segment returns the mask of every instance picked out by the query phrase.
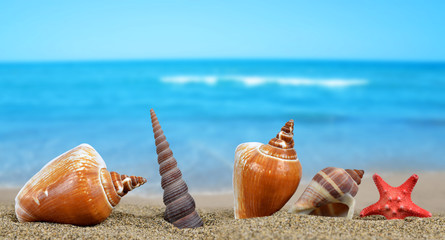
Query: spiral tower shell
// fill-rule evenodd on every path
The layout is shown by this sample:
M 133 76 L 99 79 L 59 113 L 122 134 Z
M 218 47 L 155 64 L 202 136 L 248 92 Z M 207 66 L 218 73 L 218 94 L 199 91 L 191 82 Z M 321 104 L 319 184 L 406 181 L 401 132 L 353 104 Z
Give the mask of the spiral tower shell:
M 173 153 L 170 148 L 153 108 L 150 112 L 155 141 L 156 149 L 158 156 L 158 162 L 160 166 L 159 170 L 161 177 L 161 186 L 164 190 L 163 201 L 166 206 L 166 210 L 164 216 L 165 220 L 171 223 L 178 228 L 194 228 L 203 226 L 202 220 L 195 209 L 195 202 L 191 195 L 188 192 L 188 186 L 182 178 L 182 174 L 177 165 L 177 160 L 173 157 Z

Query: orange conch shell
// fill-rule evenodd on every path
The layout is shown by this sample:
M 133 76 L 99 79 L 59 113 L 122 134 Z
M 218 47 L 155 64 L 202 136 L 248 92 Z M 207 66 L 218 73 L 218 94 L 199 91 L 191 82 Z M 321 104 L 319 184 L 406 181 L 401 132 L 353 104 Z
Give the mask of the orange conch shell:
M 108 172 L 104 161 L 94 148 L 87 144 L 82 144 L 77 147 L 65 153 L 54 159 L 47 164 L 25 184 L 16 197 L 15 211 L 17 217 L 20 222 L 32 222 L 39 221 L 72 224 L 77 225 L 92 225 L 97 224 L 105 220 L 110 214 L 113 208 L 127 192 L 145 183 L 146 179 L 139 177 L 120 175 L 115 172 Z
M 302 169 L 294 148 L 293 133 L 293 127 L 294 123 L 291 119 L 281 130 L 276 137 L 270 140 L 268 144 L 264 144 L 255 142 L 245 143 L 238 146 L 235 152 L 235 160 L 233 178 L 234 198 L 234 213 L 236 219 L 269 216 L 281 209 L 292 196 L 298 187 L 302 174 Z
M 160 125 L 156 115 L 153 109 L 150 109 L 151 117 L 156 147 L 156 151 L 158 155 L 158 162 L 160 166 L 161 186 L 164 190 L 163 200 L 166 207 L 164 218 L 178 228 L 195 228 L 203 225 L 202 221 L 195 209 L 195 203 L 193 198 L 188 192 L 188 186 L 182 178 L 182 174 L 177 165 L 176 159 L 175 159 Z
M 300 198 L 294 204 L 289 211 L 294 213 L 326 216 L 345 216 L 351 220 L 354 212 L 355 202 L 354 196 L 358 193 L 358 186 L 361 182 L 364 172 L 363 170 L 356 170 L 328 167 L 317 173 L 307 187 Z

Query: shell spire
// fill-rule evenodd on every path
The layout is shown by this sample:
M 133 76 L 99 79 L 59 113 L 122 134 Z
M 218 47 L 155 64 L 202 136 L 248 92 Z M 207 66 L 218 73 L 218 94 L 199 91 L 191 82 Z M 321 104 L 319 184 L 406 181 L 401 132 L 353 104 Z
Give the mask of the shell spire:
M 273 138 L 269 141 L 269 145 L 271 145 L 280 148 L 286 149 L 293 148 L 294 146 L 293 135 L 294 121 L 291 119 L 282 127 L 280 132 L 279 132 L 275 138 Z
M 122 175 L 121 175 L 116 172 L 110 172 L 110 173 L 115 190 L 120 197 L 121 197 L 125 196 L 128 192 L 146 183 L 147 181 L 145 178 L 141 177 Z
M 161 186 L 164 190 L 163 201 L 166 206 L 166 210 L 164 216 L 165 220 L 171 223 L 178 228 L 194 228 L 203 226 L 202 220 L 195 209 L 195 202 L 191 195 L 189 194 L 187 185 L 182 178 L 182 174 L 177 165 L 177 160 L 173 157 L 173 153 L 170 148 L 153 108 L 150 112 L 156 147 L 156 151 L 158 155 L 158 162 L 160 166 Z
M 297 154 L 294 148 L 293 132 L 294 126 L 294 121 L 291 119 L 282 127 L 280 132 L 276 136 L 276 137 L 271 139 L 268 144 L 263 145 L 259 148 L 262 153 L 275 157 L 282 159 L 291 160 L 297 160 Z
M 362 178 L 364 174 L 364 170 L 360 170 L 354 169 L 355 170 L 348 169 L 344 170 L 348 173 L 357 184 L 358 185 L 360 185 L 361 181 Z

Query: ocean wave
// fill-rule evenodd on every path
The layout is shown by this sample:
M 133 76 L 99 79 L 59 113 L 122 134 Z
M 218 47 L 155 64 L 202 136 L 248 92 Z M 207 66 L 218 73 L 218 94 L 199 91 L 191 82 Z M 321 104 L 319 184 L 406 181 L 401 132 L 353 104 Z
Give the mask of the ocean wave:
M 308 78 L 286 77 L 248 76 L 223 76 L 209 75 L 207 76 L 166 76 L 161 78 L 161 81 L 165 83 L 180 84 L 200 83 L 208 85 L 215 85 L 220 82 L 238 82 L 243 84 L 248 87 L 263 86 L 261 85 L 272 84 L 294 86 L 314 86 L 332 88 L 338 88 L 354 86 L 358 86 L 367 85 L 368 81 L 364 79 L 359 79 L 327 78 Z

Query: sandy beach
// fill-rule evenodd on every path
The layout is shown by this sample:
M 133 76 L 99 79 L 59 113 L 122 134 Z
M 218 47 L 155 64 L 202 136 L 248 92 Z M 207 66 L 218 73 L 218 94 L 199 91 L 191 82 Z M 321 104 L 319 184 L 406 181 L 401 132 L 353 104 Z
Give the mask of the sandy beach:
M 197 229 L 177 229 L 163 219 L 164 206 L 160 197 L 143 197 L 130 194 L 124 198 L 106 221 L 95 226 L 87 227 L 49 223 L 19 223 L 15 217 L 14 208 L 14 197 L 19 189 L 0 189 L 0 238 L 10 239 L 15 238 L 19 239 L 94 238 L 105 239 L 114 238 L 137 239 L 286 239 L 397 239 L 442 239 L 445 235 L 445 207 L 442 202 L 445 197 L 445 188 L 436 183 L 445 182 L 445 172 L 416 172 L 420 178 L 414 189 L 412 198 L 415 203 L 433 214 L 433 218 L 420 218 L 410 217 L 403 220 L 386 220 L 380 216 L 361 218 L 357 215 L 361 209 L 377 201 L 379 196 L 370 173 L 366 173 L 356 198 L 357 202 L 356 213 L 352 220 L 341 218 L 310 216 L 290 214 L 285 210 L 299 197 L 306 186 L 308 181 L 302 182 L 295 195 L 283 209 L 271 216 L 267 217 L 239 220 L 233 219 L 233 200 L 231 194 L 212 195 L 194 194 L 199 214 L 203 219 L 205 226 Z M 412 173 L 409 172 L 379 174 L 391 185 L 397 186 L 404 182 Z

